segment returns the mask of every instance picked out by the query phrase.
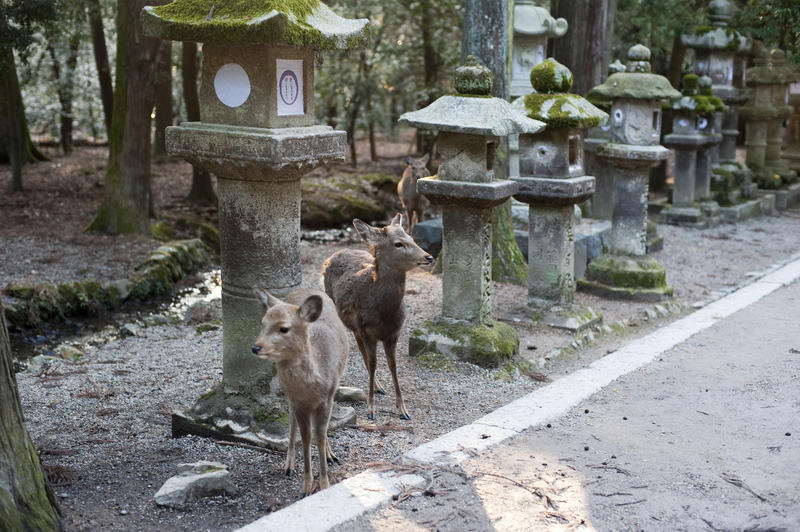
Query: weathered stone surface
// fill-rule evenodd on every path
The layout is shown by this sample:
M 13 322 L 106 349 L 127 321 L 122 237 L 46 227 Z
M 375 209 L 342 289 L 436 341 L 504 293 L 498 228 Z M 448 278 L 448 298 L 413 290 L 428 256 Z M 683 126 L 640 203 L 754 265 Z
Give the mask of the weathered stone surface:
M 520 184 L 520 190 L 514 194 L 515 198 L 526 203 L 546 203 L 552 205 L 573 205 L 581 202 L 592 196 L 595 191 L 595 180 L 593 176 L 582 176 L 566 179 L 531 177 L 511 178 Z
M 25 371 L 32 374 L 37 374 L 41 372 L 44 368 L 48 367 L 51 363 L 63 362 L 62 358 L 58 357 L 43 355 L 37 355 L 29 360 Z
M 367 398 L 367 395 L 365 391 L 360 388 L 341 386 L 336 390 L 335 401 L 355 403 L 360 402 L 365 402 Z
M 83 351 L 67 344 L 63 344 L 56 347 L 55 352 L 56 356 L 65 360 L 75 362 L 85 355 Z
M 480 323 L 442 318 L 426 322 L 418 329 L 413 331 L 409 339 L 409 352 L 412 357 L 422 356 L 428 353 L 439 353 L 454 359 L 458 359 L 488 368 L 496 367 L 519 352 L 519 336 L 513 328 L 501 322 L 491 321 Z
M 171 156 L 183 158 L 194 165 L 220 177 L 249 181 L 280 181 L 295 180 L 317 166 L 328 162 L 344 160 L 346 145 L 346 132 L 334 130 L 328 126 L 318 126 L 272 129 L 192 122 L 185 122 L 178 126 L 168 127 L 166 135 L 167 151 Z
M 217 321 L 222 319 L 222 314 L 221 301 L 218 299 L 207 301 L 199 301 L 191 305 L 185 312 L 183 322 L 188 325 L 193 325 L 201 323 Z
M 544 313 L 538 321 L 546 325 L 556 328 L 568 330 L 573 333 L 577 333 L 591 328 L 602 323 L 602 315 L 591 308 L 579 309 L 571 308 L 553 308 Z
M 512 97 L 529 94 L 532 89 L 530 78 L 531 69 L 546 58 L 548 39 L 562 36 L 567 32 L 568 24 L 564 18 L 553 18 L 547 8 L 534 4 L 532 0 L 518 0 L 514 2 L 512 58 L 510 93 Z
M 295 47 L 319 49 L 351 48 L 362 46 L 367 37 L 368 19 L 345 19 L 332 12 L 325 4 L 315 1 L 291 1 L 278 4 L 271 2 L 252 3 L 242 2 L 216 3 L 212 0 L 176 0 L 164 6 L 146 6 L 142 13 L 143 32 L 147 35 L 169 40 L 203 42 L 287 43 Z
M 587 269 L 587 278 L 578 280 L 578 286 L 581 290 L 606 297 L 644 301 L 658 301 L 673 296 L 673 289 L 666 284 L 664 268 L 653 259 L 649 257 L 636 257 L 613 255 L 603 255 L 593 261 Z
M 519 186 L 516 182 L 507 180 L 488 183 L 474 183 L 439 180 L 437 175 L 433 177 L 418 179 L 418 190 L 428 198 L 434 204 L 452 205 L 484 209 L 488 209 L 502 203 L 518 191 Z
M 177 469 L 177 475 L 169 478 L 154 496 L 154 501 L 160 506 L 167 506 L 177 508 L 183 507 L 186 503 L 201 498 L 223 494 L 228 495 L 235 495 L 238 490 L 232 482 L 226 465 L 216 462 L 203 461 L 190 464 L 178 464 Z

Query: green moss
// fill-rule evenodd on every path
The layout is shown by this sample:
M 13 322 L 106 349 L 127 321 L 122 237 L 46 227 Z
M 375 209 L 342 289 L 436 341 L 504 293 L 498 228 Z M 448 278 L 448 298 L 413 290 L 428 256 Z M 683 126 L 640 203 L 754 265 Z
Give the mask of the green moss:
M 431 369 L 446 371 L 451 371 L 455 370 L 455 366 L 451 359 L 443 354 L 433 351 L 427 351 L 418 355 L 416 358 L 417 363 L 421 366 Z
M 211 331 L 218 330 L 220 327 L 220 325 L 215 323 L 202 323 L 196 326 L 196 333 L 200 334 Z
M 460 95 L 486 95 L 490 97 L 491 90 L 493 85 L 493 75 L 490 69 L 479 63 L 477 59 L 472 55 L 468 55 L 465 61 L 464 65 L 460 66 L 455 69 L 453 82 L 456 92 Z
M 623 98 L 651 100 L 677 99 L 682 95 L 673 88 L 665 77 L 649 73 L 641 73 L 625 72 L 612 74 L 604 83 L 591 89 L 585 97 L 596 106 L 609 101 Z
M 459 93 L 455 93 L 454 95 L 459 97 L 474 98 L 485 98 L 490 99 L 494 97 L 490 94 L 479 94 Z
M 531 93 L 525 96 L 525 105 L 527 116 L 533 119 L 545 122 L 549 129 L 570 128 L 586 128 L 597 127 L 607 119 L 607 114 L 596 107 L 580 96 L 573 94 L 549 94 Z
M 552 58 L 548 58 L 534 67 L 531 72 L 530 76 L 531 84 L 537 93 L 567 93 L 573 84 L 573 76 L 569 69 Z
M 604 255 L 592 261 L 587 268 L 587 277 L 598 282 L 618 287 L 639 288 L 657 288 L 666 286 L 664 268 L 651 257 L 630 257 L 610 255 Z
M 171 240 L 175 238 L 175 231 L 170 225 L 163 221 L 159 221 L 150 225 L 150 233 L 151 237 L 157 240 L 165 242 Z
M 409 340 L 409 352 L 411 356 L 418 357 L 427 353 L 448 353 L 462 360 L 487 368 L 493 368 L 517 354 L 519 349 L 519 337 L 515 330 L 502 322 L 492 321 L 482 324 L 476 324 L 464 321 L 446 320 L 427 321 L 421 329 L 414 331 Z

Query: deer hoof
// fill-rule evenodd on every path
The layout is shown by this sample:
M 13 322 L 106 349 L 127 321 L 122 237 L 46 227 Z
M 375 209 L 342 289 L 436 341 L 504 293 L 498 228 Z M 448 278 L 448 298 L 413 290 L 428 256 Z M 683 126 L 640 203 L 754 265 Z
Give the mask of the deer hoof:
M 410 415 L 406 412 L 402 412 L 404 413 L 401 413 L 400 418 L 404 420 L 409 420 L 411 419 Z
M 368 419 L 374 421 L 375 419 L 375 414 L 373 413 L 368 413 L 367 416 Z
M 291 469 L 287 468 L 285 471 L 285 475 L 290 478 L 294 476 L 295 473 L 293 469 Z
M 329 465 L 338 464 L 340 464 L 341 463 L 339 459 L 334 455 L 330 455 L 332 456 L 328 456 L 326 460 Z
M 386 389 L 379 387 L 375 390 L 377 394 L 383 395 L 387 395 Z

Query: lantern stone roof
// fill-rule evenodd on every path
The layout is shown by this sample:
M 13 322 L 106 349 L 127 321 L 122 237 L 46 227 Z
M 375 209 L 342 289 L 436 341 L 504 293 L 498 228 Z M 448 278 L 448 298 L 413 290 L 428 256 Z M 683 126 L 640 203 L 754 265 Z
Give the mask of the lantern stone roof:
M 366 42 L 369 21 L 365 19 L 348 19 L 340 17 L 319 0 L 231 0 L 224 2 L 217 0 L 175 0 L 169 4 L 158 6 L 146 6 L 141 13 L 144 34 L 170 40 L 220 43 L 285 44 L 299 48 L 328 49 L 343 49 L 360 47 Z
M 731 51 L 740 54 L 749 53 L 753 43 L 750 38 L 729 27 L 729 22 L 733 15 L 733 7 L 729 0 L 712 0 L 709 6 L 709 15 L 712 25 L 698 26 L 691 32 L 681 36 L 682 43 L 690 48 L 710 50 Z
M 531 0 L 517 0 L 514 6 L 513 29 L 515 34 L 530 36 L 540 36 L 550 38 L 563 36 L 567 32 L 568 26 L 568 22 L 563 18 L 554 18 L 546 8 L 535 5 Z
M 551 57 L 531 69 L 531 81 L 535 92 L 531 93 L 524 97 L 524 111 L 528 117 L 546 123 L 548 129 L 559 128 L 589 128 L 598 126 L 607 120 L 608 115 L 577 94 L 568 93 L 573 81 L 573 76 L 569 69 Z
M 505 136 L 517 133 L 535 133 L 545 128 L 545 123 L 526 117 L 522 112 L 515 109 L 504 99 L 492 97 L 490 93 L 494 81 L 490 70 L 481 64 L 472 56 L 468 56 L 465 65 L 456 68 L 454 76 L 454 85 L 459 94 L 441 97 L 423 109 L 405 113 L 399 118 L 399 122 L 417 128 L 468 134 L 490 136 Z
M 620 72 L 610 75 L 604 83 L 591 89 L 586 97 L 594 105 L 608 105 L 610 101 L 623 98 L 632 99 L 653 100 L 676 99 L 680 97 L 681 93 L 674 89 L 666 78 L 650 72 L 650 50 L 641 45 L 635 45 L 628 50 L 628 60 L 626 72 Z
M 771 85 L 777 82 L 776 73 L 772 67 L 770 62 L 771 58 L 769 53 L 759 40 L 753 47 L 753 62 L 754 66 L 746 70 L 746 85 L 750 86 L 759 85 Z
M 683 79 L 683 84 L 682 97 L 673 101 L 665 101 L 664 108 L 697 113 L 710 113 L 724 110 L 725 106 L 721 99 L 714 96 L 711 92 L 711 80 L 707 75 L 701 78 L 694 74 L 686 74 Z

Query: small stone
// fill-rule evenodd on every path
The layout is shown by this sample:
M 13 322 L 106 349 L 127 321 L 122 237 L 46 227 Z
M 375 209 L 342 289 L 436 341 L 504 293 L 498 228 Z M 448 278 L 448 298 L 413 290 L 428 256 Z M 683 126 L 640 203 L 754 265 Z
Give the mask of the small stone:
M 161 314 L 155 314 L 147 317 L 146 321 L 148 325 L 161 326 L 169 324 L 169 319 Z
M 177 468 L 178 474 L 168 479 L 155 495 L 154 500 L 159 506 L 181 507 L 191 500 L 222 494 L 235 495 L 238 489 L 230 481 L 230 474 L 225 465 L 217 462 L 200 461 L 195 463 L 179 464 Z
M 588 446 L 584 446 L 584 451 L 588 451 L 589 450 L 589 446 L 587 445 Z
M 123 509 L 124 510 L 120 510 L 120 515 L 124 516 L 128 514 L 128 511 Z
M 62 359 L 71 361 L 75 362 L 79 360 L 79 359 L 86 354 L 82 351 L 74 347 L 69 345 L 64 344 L 57 347 L 54 352 L 57 357 Z
M 337 390 L 335 397 L 335 401 L 352 403 L 365 402 L 367 398 L 365 391 L 359 388 L 353 387 L 340 386 Z
M 589 409 L 586 409 L 585 408 L 584 413 L 587 414 L 589 413 Z
M 199 301 L 191 305 L 187 310 L 184 316 L 184 324 L 191 325 L 202 323 L 218 321 L 222 319 L 221 299 L 216 299 L 209 301 Z
M 123 337 L 138 336 L 141 330 L 139 326 L 133 323 L 126 323 L 120 327 L 119 331 L 119 335 Z

